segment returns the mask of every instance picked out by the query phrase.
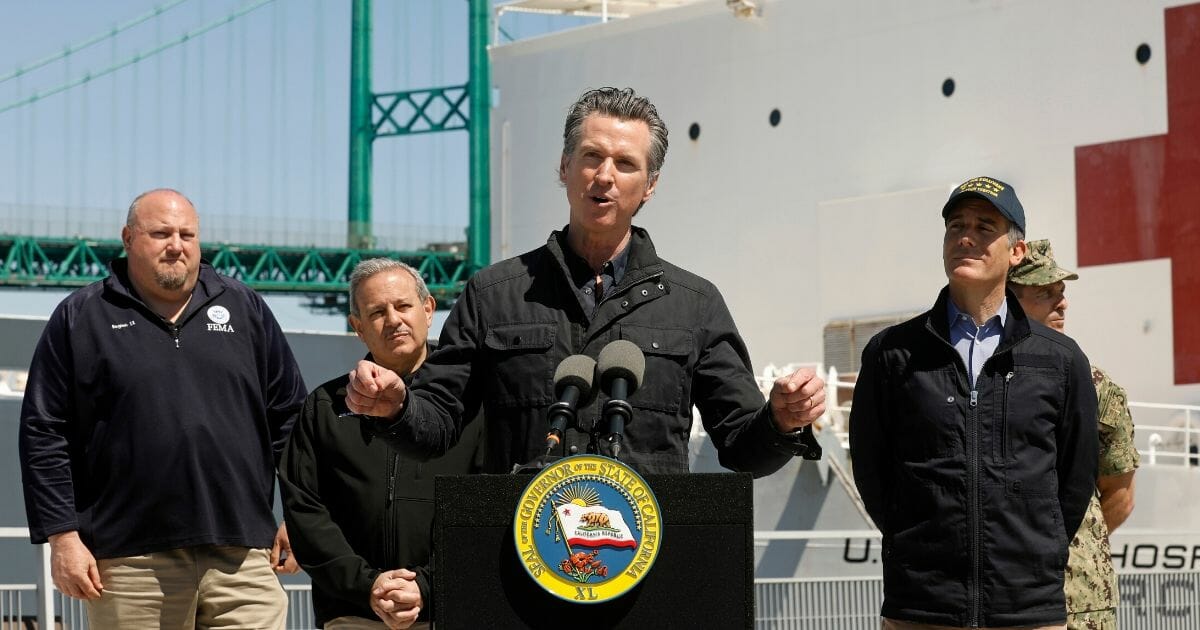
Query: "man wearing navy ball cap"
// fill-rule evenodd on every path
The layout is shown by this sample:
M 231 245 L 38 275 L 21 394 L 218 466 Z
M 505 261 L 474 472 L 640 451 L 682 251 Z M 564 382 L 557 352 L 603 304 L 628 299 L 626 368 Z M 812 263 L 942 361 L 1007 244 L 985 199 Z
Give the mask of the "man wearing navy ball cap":
M 1063 581 L 1069 543 L 1081 521 L 1095 487 L 1097 464 L 1096 400 L 1088 360 L 1072 340 L 1028 317 L 1006 285 L 1008 271 L 1026 256 L 1024 210 L 1011 184 L 989 177 L 975 177 L 955 188 L 941 211 L 945 222 L 943 261 L 948 283 L 929 312 L 876 334 L 864 351 L 850 418 L 850 442 L 855 481 L 868 512 L 883 535 L 884 592 L 883 629 L 986 627 L 1063 628 L 1066 620 Z

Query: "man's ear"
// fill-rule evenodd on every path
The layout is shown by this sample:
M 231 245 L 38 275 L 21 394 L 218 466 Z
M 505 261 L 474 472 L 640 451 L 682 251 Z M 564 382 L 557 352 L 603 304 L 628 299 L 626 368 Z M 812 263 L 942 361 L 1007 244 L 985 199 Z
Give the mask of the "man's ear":
M 568 155 L 564 153 L 561 157 L 560 160 L 559 172 L 558 173 L 560 183 L 566 185 L 566 171 L 568 166 L 569 160 Z
M 427 325 L 432 325 L 433 315 L 436 308 L 436 301 L 432 295 L 429 295 L 425 300 L 423 306 Z
M 657 182 L 659 178 L 658 173 L 652 177 L 648 183 L 646 190 L 643 195 L 642 200 L 643 204 L 649 200 L 653 195 L 656 189 Z
M 362 323 L 360 319 L 354 315 L 347 315 L 347 321 L 360 340 L 365 341 L 362 330 Z
M 1024 240 L 1018 240 L 1011 248 L 1010 262 L 1009 267 L 1011 268 L 1021 263 L 1025 258 L 1027 253 L 1028 247 Z

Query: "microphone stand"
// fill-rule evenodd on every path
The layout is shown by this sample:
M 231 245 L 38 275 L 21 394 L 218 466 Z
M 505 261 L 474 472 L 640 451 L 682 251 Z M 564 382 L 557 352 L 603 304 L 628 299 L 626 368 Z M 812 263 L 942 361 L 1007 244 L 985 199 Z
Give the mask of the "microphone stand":
M 620 460 L 620 453 L 623 441 L 624 427 L 632 418 L 632 406 L 627 402 L 628 392 L 628 384 L 625 378 L 616 378 L 612 380 L 610 398 L 603 407 L 603 416 L 608 419 L 610 432 L 609 438 L 611 458 Z

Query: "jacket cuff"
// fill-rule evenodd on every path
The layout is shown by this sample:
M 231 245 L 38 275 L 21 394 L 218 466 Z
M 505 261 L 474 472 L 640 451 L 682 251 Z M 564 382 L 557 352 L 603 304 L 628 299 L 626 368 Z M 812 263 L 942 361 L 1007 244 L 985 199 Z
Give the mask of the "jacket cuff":
M 414 580 L 417 584 L 422 600 L 421 610 L 418 616 L 418 620 L 425 621 L 432 619 L 433 612 L 433 595 L 431 591 L 431 585 L 426 574 L 422 571 L 416 571 L 417 574 Z
M 32 544 L 41 544 L 48 543 L 50 537 L 59 534 L 74 531 L 78 531 L 79 527 L 77 521 L 70 521 L 35 529 L 30 527 L 30 536 Z
M 391 418 L 379 416 L 366 416 L 370 422 L 370 426 L 374 427 L 376 432 L 381 434 L 388 435 L 393 434 L 395 430 L 404 420 L 408 414 L 411 402 L 411 398 L 406 397 L 405 401 L 399 412 L 395 417 Z
M 822 449 L 816 440 L 811 424 L 795 431 L 786 432 L 780 430 L 768 402 L 767 409 L 768 423 L 771 429 L 769 438 L 773 447 L 790 453 L 794 456 L 802 457 L 808 460 L 819 460 L 822 455 Z

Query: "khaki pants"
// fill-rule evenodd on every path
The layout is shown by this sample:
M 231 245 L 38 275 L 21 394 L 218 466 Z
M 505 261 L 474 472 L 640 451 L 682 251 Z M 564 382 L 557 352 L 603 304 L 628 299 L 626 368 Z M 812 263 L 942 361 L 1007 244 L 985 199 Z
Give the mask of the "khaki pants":
M 379 618 L 369 619 L 353 616 L 344 616 L 332 619 L 324 624 L 325 630 L 386 630 L 387 627 Z M 415 622 L 408 630 L 429 630 L 430 626 L 429 622 Z
M 101 599 L 87 602 L 89 625 L 96 630 L 124 628 L 228 628 L 283 629 L 286 620 L 287 598 L 269 562 L 269 550 L 229 546 L 201 546 L 152 553 L 147 555 L 98 560 L 98 566 L 104 589 Z
M 887 618 L 881 618 L 881 630 L 959 630 L 959 627 L 928 624 L 895 620 Z M 1047 625 L 1043 626 L 1026 626 L 1006 627 L 1005 630 L 1066 630 L 1066 625 Z M 987 628 L 980 628 L 977 630 L 994 630 Z

